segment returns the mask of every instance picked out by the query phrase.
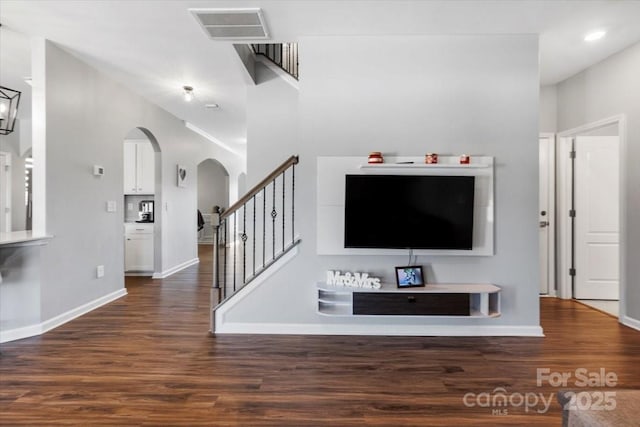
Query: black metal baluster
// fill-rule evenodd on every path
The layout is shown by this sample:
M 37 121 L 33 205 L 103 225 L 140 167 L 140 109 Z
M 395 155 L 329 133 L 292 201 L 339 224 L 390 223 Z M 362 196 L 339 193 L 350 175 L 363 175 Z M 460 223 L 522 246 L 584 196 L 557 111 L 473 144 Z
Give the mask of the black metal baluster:
M 295 211 L 295 164 L 292 164 L 292 184 L 291 207 L 291 235 L 292 239 L 291 243 L 295 242 L 295 229 L 294 231 L 295 223 L 294 219 Z
M 243 248 L 242 271 L 242 285 L 247 282 L 246 281 L 246 241 L 248 237 L 247 238 L 246 229 L 246 202 L 243 207 L 243 231 L 241 235 L 242 242 Z
M 272 209 L 271 213 L 272 221 L 272 260 L 275 259 L 275 244 L 276 246 L 275 237 L 275 222 L 277 214 L 277 212 L 275 208 L 275 202 L 276 184 L 276 180 L 274 177 L 272 184 Z
M 282 174 L 282 251 L 284 254 L 285 248 L 285 211 L 286 213 L 285 204 L 285 171 L 283 171 Z
M 227 228 L 228 224 L 227 219 L 223 220 L 224 236 L 224 240 L 223 242 L 224 246 L 223 275 L 223 299 L 227 298 L 226 297 L 227 291 L 226 293 L 227 285 L 227 244 L 226 246 L 227 240 Z
M 266 185 L 263 189 L 263 227 L 262 232 L 263 236 L 262 241 L 262 251 L 263 259 L 262 268 L 264 268 L 266 264 Z
M 225 284 L 221 279 L 221 273 L 225 267 L 221 263 L 222 258 L 223 260 L 223 255 L 221 251 L 221 243 L 223 238 L 222 233 L 221 223 L 220 222 L 217 228 L 216 239 L 217 240 L 213 243 L 217 245 L 216 258 L 217 267 L 215 272 L 218 285 L 219 289 Z M 221 298 L 224 296 L 221 292 Z
M 253 253 L 252 260 L 252 264 L 253 270 L 252 277 L 255 277 L 256 267 L 255 268 L 256 248 L 256 196 L 254 195 L 252 199 L 253 201 L 253 226 L 252 243 Z
M 237 217 L 236 215 L 237 211 L 234 211 L 234 218 L 233 247 L 233 290 L 235 293 L 236 287 L 236 273 L 237 267 L 236 269 L 237 263 L 236 265 L 237 243 Z
M 220 245 L 219 244 L 221 239 L 220 232 L 219 228 L 214 227 L 213 255 L 213 288 L 218 290 L 218 294 L 220 291 L 220 274 L 219 276 L 220 267 L 219 265 L 221 256 L 219 252 Z M 217 295 L 220 299 L 221 294 Z M 219 299 L 218 303 L 221 301 Z

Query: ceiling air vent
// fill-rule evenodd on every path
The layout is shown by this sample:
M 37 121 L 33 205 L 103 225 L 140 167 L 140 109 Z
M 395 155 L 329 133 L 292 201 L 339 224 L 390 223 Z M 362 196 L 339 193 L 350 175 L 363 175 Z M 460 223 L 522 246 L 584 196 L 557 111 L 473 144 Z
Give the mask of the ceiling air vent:
M 265 39 L 269 38 L 265 23 L 260 8 L 245 8 L 241 9 L 188 9 L 193 15 L 210 38 L 217 40 L 224 40 Z

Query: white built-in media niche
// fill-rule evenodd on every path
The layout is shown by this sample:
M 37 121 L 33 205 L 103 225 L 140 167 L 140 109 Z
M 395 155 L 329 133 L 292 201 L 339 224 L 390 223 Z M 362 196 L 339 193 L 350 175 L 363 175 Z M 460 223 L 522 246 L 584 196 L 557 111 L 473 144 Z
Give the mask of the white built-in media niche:
M 344 247 L 345 199 L 345 175 L 366 174 L 409 175 L 475 176 L 473 232 L 473 244 L 471 250 L 414 250 L 415 255 L 437 255 L 490 256 L 494 254 L 494 158 L 487 156 L 472 156 L 470 165 L 460 165 L 458 156 L 439 156 L 437 164 L 424 164 L 424 157 L 385 157 L 385 164 L 369 165 L 365 157 L 317 157 L 317 254 L 322 255 L 405 255 L 406 249 L 356 249 Z M 393 224 L 380 224 L 380 227 L 393 227 Z M 380 206 L 380 209 L 388 209 L 392 207 Z

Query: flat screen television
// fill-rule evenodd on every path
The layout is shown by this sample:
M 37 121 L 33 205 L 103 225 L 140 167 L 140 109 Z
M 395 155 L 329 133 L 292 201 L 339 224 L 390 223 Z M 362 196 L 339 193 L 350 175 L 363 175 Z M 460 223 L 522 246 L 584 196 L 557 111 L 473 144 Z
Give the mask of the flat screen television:
M 369 175 L 347 175 L 345 197 L 345 229 L 344 244 L 345 248 L 369 248 L 471 250 L 473 243 L 474 191 L 475 177 L 469 176 Z

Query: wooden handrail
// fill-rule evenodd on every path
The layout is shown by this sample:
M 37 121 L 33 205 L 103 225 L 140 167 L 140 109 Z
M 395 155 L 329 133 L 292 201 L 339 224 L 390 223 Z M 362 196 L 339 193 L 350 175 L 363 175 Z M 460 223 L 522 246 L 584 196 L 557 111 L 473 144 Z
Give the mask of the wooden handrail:
M 300 158 L 296 155 L 293 155 L 279 166 L 265 178 L 257 184 L 242 197 L 220 215 L 221 220 L 226 218 L 246 204 L 249 200 L 261 191 L 279 175 L 292 165 L 298 164 Z

